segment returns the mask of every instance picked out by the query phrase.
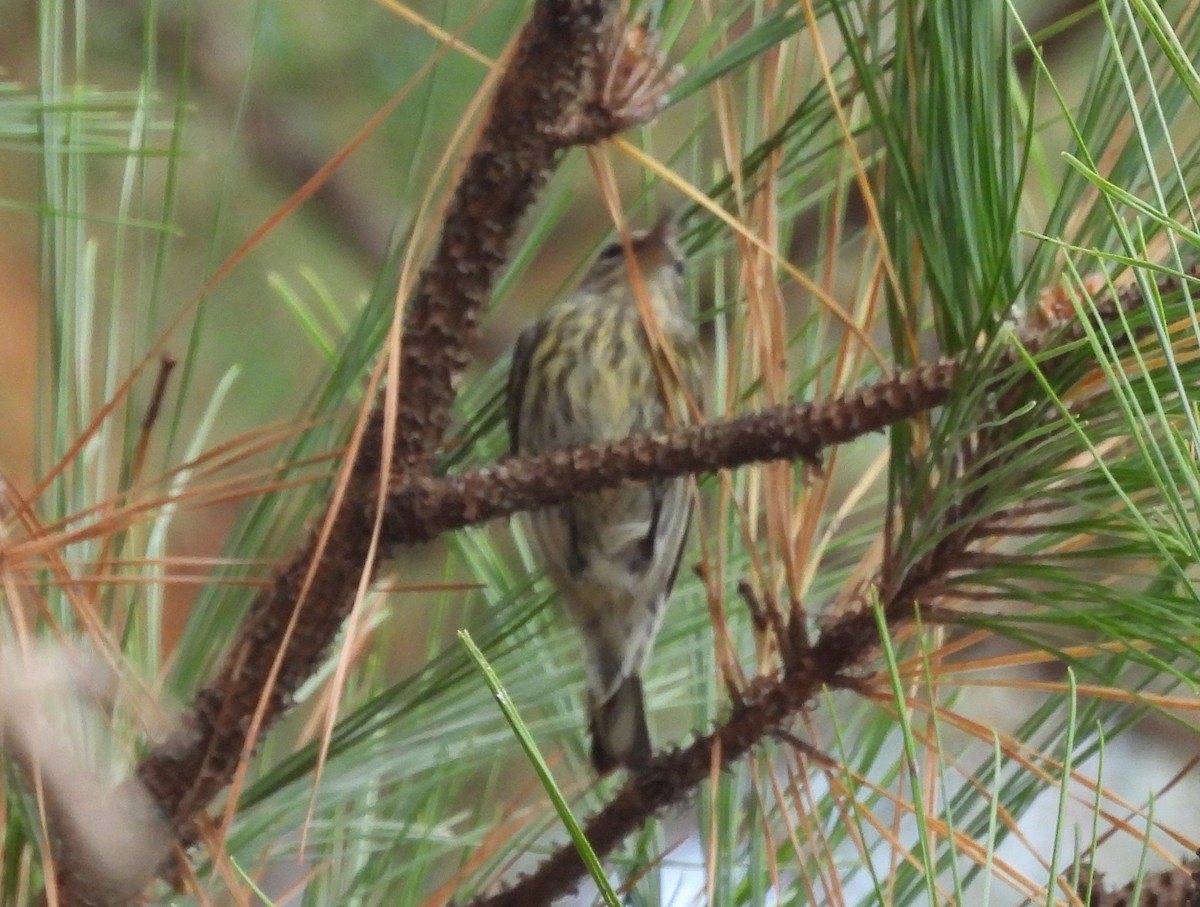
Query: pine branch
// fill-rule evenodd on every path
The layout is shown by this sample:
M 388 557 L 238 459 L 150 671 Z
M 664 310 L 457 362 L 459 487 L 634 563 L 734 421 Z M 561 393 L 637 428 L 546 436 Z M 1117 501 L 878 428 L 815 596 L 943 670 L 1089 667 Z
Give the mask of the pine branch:
M 567 147 L 609 137 L 618 129 L 648 120 L 659 110 L 668 80 L 657 52 L 630 40 L 611 0 L 539 0 L 498 85 L 485 126 L 451 201 L 437 249 L 408 308 L 401 359 L 395 446 L 389 456 L 365 447 L 357 457 L 325 542 L 315 530 L 297 550 L 269 588 L 254 601 L 235 642 L 213 680 L 198 693 L 173 736 L 147 754 L 128 783 L 131 803 L 144 787 L 184 846 L 194 841 L 196 816 L 227 785 L 255 742 L 288 707 L 297 688 L 312 675 L 352 606 L 371 544 L 373 504 L 383 464 L 391 460 L 401 473 L 424 470 L 447 425 L 455 387 L 468 361 L 467 348 L 521 218 Z M 58 904 L 118 904 L 72 869 L 72 855 L 65 852 L 59 875 Z M 635 82 L 637 92 L 621 92 Z
M 851 440 L 941 405 L 952 388 L 960 365 L 952 360 L 918 366 L 898 377 L 869 386 L 849 396 L 824 403 L 777 407 L 734 419 L 585 447 L 565 449 L 536 457 L 512 458 L 491 466 L 453 477 L 402 476 L 392 484 L 385 511 L 383 537 L 392 544 L 409 544 L 429 540 L 442 532 L 514 513 L 561 502 L 628 482 L 709 472 L 773 460 L 806 460 L 819 465 L 819 451 L 831 445 Z
M 465 349 L 521 217 L 567 144 L 560 134 L 530 124 L 562 124 L 579 104 L 614 21 L 601 0 L 543 0 L 535 9 L 512 63 L 498 85 L 489 120 L 454 195 L 436 254 L 424 271 L 405 326 L 394 459 L 401 468 L 420 469 L 438 443 L 448 420 L 454 385 L 468 361 Z M 313 673 L 352 605 L 371 543 L 373 503 L 379 483 L 381 431 L 368 433 L 344 493 L 344 501 L 323 546 L 314 531 L 253 605 L 223 667 L 185 715 L 181 729 L 142 760 L 137 774 L 181 833 L 205 804 L 228 783 L 246 748 L 245 729 L 264 695 L 263 730 L 286 709 L 295 690 Z M 382 415 L 376 412 L 371 423 L 378 428 Z M 299 592 L 309 583 L 303 602 Z
M 974 349 L 957 357 L 918 365 L 901 374 L 832 400 L 770 408 L 747 416 L 650 435 L 630 437 L 617 442 L 561 450 L 537 457 L 511 459 L 457 476 L 402 475 L 392 481 L 385 510 L 383 537 L 390 544 L 412 544 L 431 540 L 443 532 L 567 500 L 629 482 L 706 473 L 774 460 L 807 460 L 817 464 L 823 449 L 861 437 L 942 406 L 955 390 L 966 364 L 979 357 Z M 1082 320 L 1074 320 L 1020 328 L 993 367 L 995 390 L 1012 381 L 1010 370 L 1027 356 L 1040 357 L 1042 369 L 1054 369 L 1087 334 Z M 1120 330 L 1119 321 L 1144 306 L 1144 296 L 1135 288 L 1096 301 L 1094 327 L 1113 335 Z M 1011 406 L 1025 402 L 1028 387 L 1004 387 Z M 1179 291 L 1179 280 L 1169 277 L 1158 283 L 1160 295 Z
M 584 834 L 598 857 L 604 858 L 654 816 L 689 799 L 698 785 L 712 778 L 714 766 L 724 770 L 739 761 L 753 746 L 773 736 L 788 740 L 787 725 L 828 687 L 857 688 L 862 684 L 851 672 L 880 646 L 880 624 L 874 608 L 864 607 L 833 620 L 810 646 L 791 628 L 784 628 L 787 638 L 778 640 L 786 661 L 777 677 L 760 679 L 736 701 L 727 719 L 686 747 L 659 752 L 641 772 L 631 775 L 613 798 L 583 825 Z M 905 552 L 893 551 L 875 581 L 882 620 L 889 629 L 911 622 L 917 609 L 940 618 L 945 616 L 932 605 L 947 586 L 945 581 L 969 561 L 972 546 L 984 538 L 992 517 L 980 507 L 985 491 L 979 487 L 942 515 L 942 531 L 932 533 L 941 540 L 909 564 Z M 538 907 L 550 904 L 575 888 L 587 872 L 575 847 L 567 842 L 532 872 L 501 892 L 473 900 L 470 907 Z M 1027 354 L 1046 353 L 1039 364 L 1044 374 L 1058 381 L 1071 380 L 1081 360 L 1068 350 L 1087 333 L 1081 321 L 1019 331 L 1022 347 Z M 1120 348 L 1141 336 L 1119 333 L 1124 318 L 1145 304 L 1140 291 L 1132 289 L 1096 303 L 1097 327 L 1108 331 Z M 966 476 L 1019 429 L 1012 421 L 994 420 L 973 437 L 958 469 Z M 946 401 L 962 368 L 961 358 L 941 363 L 920 399 L 934 406 Z M 1029 395 L 1020 391 L 1026 382 L 1000 379 L 994 390 L 1000 391 L 995 406 L 1003 416 L 1024 409 Z M 870 405 L 854 408 L 861 423 L 877 426 L 884 410 Z M 1179 290 L 1179 281 L 1170 278 L 1159 283 L 1160 295 Z M 1003 358 L 1010 365 L 1022 356 L 1016 347 L 1005 350 Z M 884 384 L 908 386 L 905 375 Z M 875 401 L 874 387 L 860 393 Z M 844 401 L 823 405 L 836 411 Z M 945 476 L 942 480 L 953 483 L 956 476 Z
M 1191 858 L 1174 867 L 1135 879 L 1116 890 L 1110 890 L 1105 883 L 1105 874 L 1086 864 L 1079 867 L 1078 880 L 1075 890 L 1082 903 L 1090 907 L 1200 907 L 1200 860 Z M 1133 899 L 1135 891 L 1141 892 L 1136 904 Z M 1063 873 L 1069 883 L 1070 873 Z
M 616 23 L 615 5 L 607 0 L 543 0 L 537 4 L 519 42 L 517 53 L 496 91 L 487 124 L 461 178 L 448 211 L 437 250 L 423 272 L 415 298 L 409 303 L 401 354 L 399 388 L 402 398 L 396 420 L 395 466 L 400 469 L 424 468 L 447 427 L 456 384 L 468 363 L 467 344 L 474 335 L 498 271 L 506 259 L 518 223 L 553 170 L 563 151 L 577 141 L 563 129 L 585 101 L 586 90 L 603 64 L 601 55 Z

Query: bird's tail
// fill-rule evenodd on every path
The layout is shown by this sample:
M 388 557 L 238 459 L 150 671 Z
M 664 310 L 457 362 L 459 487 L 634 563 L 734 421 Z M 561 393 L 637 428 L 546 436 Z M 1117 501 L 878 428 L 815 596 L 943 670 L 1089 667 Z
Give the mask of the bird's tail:
M 625 678 L 610 697 L 599 703 L 589 695 L 590 727 L 592 742 L 591 757 L 596 773 L 603 775 L 620 766 L 636 769 L 645 764 L 651 756 L 651 745 L 645 714 L 641 677 L 635 674 Z

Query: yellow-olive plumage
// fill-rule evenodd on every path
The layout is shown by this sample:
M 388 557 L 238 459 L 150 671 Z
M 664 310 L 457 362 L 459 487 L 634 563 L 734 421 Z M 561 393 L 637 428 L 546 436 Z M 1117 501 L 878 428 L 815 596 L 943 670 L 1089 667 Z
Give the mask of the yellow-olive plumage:
M 696 332 L 683 303 L 682 260 L 669 224 L 664 221 L 652 230 L 632 236 L 633 263 L 618 243 L 606 248 L 574 293 L 523 333 L 515 348 L 508 386 L 507 411 L 512 453 L 530 455 L 650 432 L 691 420 L 690 403 L 700 400 L 700 353 Z M 533 545 L 582 637 L 586 665 L 593 764 L 601 774 L 619 765 L 636 768 L 651 755 L 640 679 L 674 583 L 690 519 L 691 497 L 686 477 L 626 485 L 530 513 L 527 523 Z M 639 311 L 631 270 L 634 266 L 677 367 L 678 378 L 662 355 L 655 361 Z M 664 391 L 673 399 L 668 409 Z

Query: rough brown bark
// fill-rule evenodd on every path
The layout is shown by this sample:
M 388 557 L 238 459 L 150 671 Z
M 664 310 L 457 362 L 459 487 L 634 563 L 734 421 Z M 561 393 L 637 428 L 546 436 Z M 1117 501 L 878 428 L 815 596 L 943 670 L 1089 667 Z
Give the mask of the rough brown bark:
M 402 473 L 425 470 L 447 424 L 456 384 L 468 362 L 467 349 L 498 270 L 505 259 L 520 220 L 566 146 L 605 136 L 563 128 L 579 119 L 579 110 L 592 102 L 596 72 L 609 63 L 602 56 L 615 50 L 616 5 L 609 0 L 541 0 L 535 7 L 496 90 L 487 121 L 454 194 L 437 247 L 408 306 L 400 366 L 399 405 L 391 464 Z M 314 530 L 279 572 L 272 586 L 254 601 L 233 646 L 209 684 L 198 693 L 174 734 L 147 754 L 128 783 L 147 790 L 183 844 L 191 843 L 196 815 L 229 783 L 241 759 L 255 743 L 247 738 L 253 716 L 261 710 L 261 734 L 286 710 L 298 686 L 311 676 L 352 605 L 369 549 L 382 457 L 379 448 L 381 417 L 375 412 L 324 546 Z M 60 904 L 113 903 L 94 887 L 76 883 L 84 874 L 72 871 L 72 854 L 64 852 L 58 890 Z M 306 595 L 299 595 L 312 571 Z

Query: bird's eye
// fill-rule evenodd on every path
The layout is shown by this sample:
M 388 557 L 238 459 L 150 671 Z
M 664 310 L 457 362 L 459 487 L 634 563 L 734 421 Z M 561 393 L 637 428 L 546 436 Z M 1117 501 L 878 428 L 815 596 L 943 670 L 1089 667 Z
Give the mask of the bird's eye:
M 673 267 L 677 275 L 681 277 L 685 275 L 685 261 L 681 258 L 676 258 L 673 263 Z
M 606 246 L 600 253 L 598 260 L 608 262 L 616 260 L 623 256 L 623 247 L 619 242 L 615 242 Z

